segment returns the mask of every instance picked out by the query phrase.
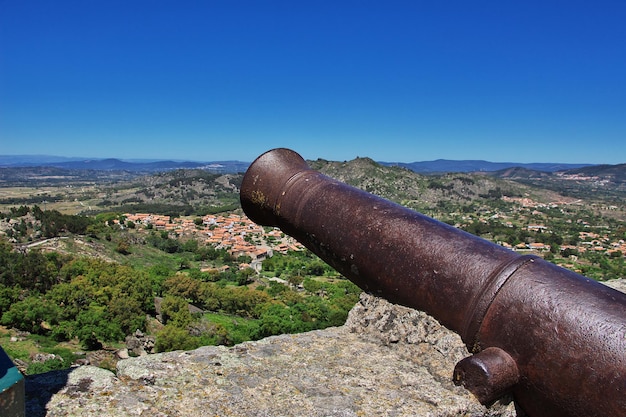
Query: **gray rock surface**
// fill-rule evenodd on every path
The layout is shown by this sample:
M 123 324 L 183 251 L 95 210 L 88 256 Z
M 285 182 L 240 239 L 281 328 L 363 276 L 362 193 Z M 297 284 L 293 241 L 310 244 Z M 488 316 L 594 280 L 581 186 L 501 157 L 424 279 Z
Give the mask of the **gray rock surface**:
M 27 378 L 27 413 L 29 417 L 86 416 L 148 416 L 152 417 L 179 416 L 456 416 L 476 417 L 483 416 L 520 417 L 509 398 L 487 408 L 478 403 L 469 392 L 451 382 L 454 364 L 469 354 L 460 339 L 424 313 L 391 304 L 374 297 L 363 295 L 344 326 L 294 335 L 281 335 L 231 347 L 209 346 L 186 352 L 178 351 L 119 360 L 116 373 L 91 366 L 84 366 L 65 371 L 48 373 Z

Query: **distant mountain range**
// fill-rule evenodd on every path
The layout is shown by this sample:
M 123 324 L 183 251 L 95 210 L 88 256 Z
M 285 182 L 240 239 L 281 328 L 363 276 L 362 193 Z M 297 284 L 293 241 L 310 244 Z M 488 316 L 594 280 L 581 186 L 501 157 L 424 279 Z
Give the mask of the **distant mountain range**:
M 535 171 L 549 172 L 553 172 L 592 166 L 592 164 L 576 164 L 554 163 L 525 163 L 503 162 L 492 162 L 481 160 L 453 160 L 439 159 L 432 161 L 414 162 L 410 163 L 388 162 L 380 162 L 382 165 L 403 167 L 418 173 L 433 173 L 456 172 L 492 172 L 512 168 L 523 168 Z
M 76 170 L 93 170 L 143 172 L 154 172 L 178 169 L 202 169 L 216 172 L 229 173 L 244 172 L 250 164 L 249 162 L 233 161 L 196 162 L 192 161 L 154 160 L 124 160 L 111 158 L 105 159 L 72 158 L 42 155 L 0 155 L 0 167 L 37 167 L 42 166 Z M 594 164 L 535 163 L 493 162 L 481 160 L 441 160 L 406 163 L 396 162 L 378 162 L 386 166 L 400 166 L 419 173 L 470 172 L 492 172 L 512 168 L 523 168 L 535 171 L 548 172 L 561 171 L 592 166 Z
M 352 167 L 353 177 L 362 177 L 363 181 L 379 181 L 376 177 L 378 169 L 369 169 L 374 166 L 388 170 L 405 171 L 418 176 L 434 176 L 452 173 L 495 177 L 554 190 L 558 192 L 567 192 L 574 195 L 584 189 L 589 195 L 600 192 L 621 199 L 626 191 L 626 164 L 608 165 L 547 163 L 524 164 L 511 162 L 497 163 L 479 160 L 443 160 L 407 163 L 377 162 L 369 158 L 356 158 L 346 164 Z M 0 186 L 26 186 L 46 184 L 54 185 L 70 183 L 116 182 L 159 173 L 180 170 L 200 169 L 212 174 L 227 174 L 236 175 L 245 172 L 250 163 L 239 161 L 226 161 L 204 162 L 161 160 L 163 161 L 135 160 L 66 158 L 39 156 L 0 156 Z M 319 159 L 308 162 L 315 169 L 335 167 L 326 174 L 341 180 L 347 175 L 342 169 L 346 162 L 336 162 Z
M 236 161 L 194 162 L 193 161 L 151 160 L 123 160 L 111 158 L 103 159 L 67 158 L 61 157 L 40 155 L 34 156 L 4 156 L 0 155 L 0 167 L 8 168 L 29 167 L 50 167 L 73 170 L 118 171 L 141 172 L 149 173 L 179 169 L 201 169 L 221 173 L 230 173 L 245 172 L 250 163 L 246 162 Z

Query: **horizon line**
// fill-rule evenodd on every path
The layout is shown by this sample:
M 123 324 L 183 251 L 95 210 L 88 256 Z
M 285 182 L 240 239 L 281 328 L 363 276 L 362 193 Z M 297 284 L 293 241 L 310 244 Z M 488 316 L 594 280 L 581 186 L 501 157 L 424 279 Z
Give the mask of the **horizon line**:
M 44 154 L 0 154 L 0 158 L 56 158 L 76 161 L 105 160 L 118 160 L 124 162 L 140 163 L 163 162 L 183 162 L 204 163 L 227 162 L 233 162 L 252 163 L 256 158 L 250 161 L 242 159 L 219 159 L 203 160 L 179 158 L 159 158 L 117 157 L 113 156 L 101 157 L 71 156 Z M 424 162 L 437 162 L 441 161 L 462 162 L 484 162 L 498 164 L 522 164 L 526 165 L 537 164 L 583 165 L 591 166 L 594 165 L 620 165 L 626 162 L 618 163 L 610 163 L 604 162 L 600 163 L 582 162 L 557 162 L 553 161 L 547 162 L 543 162 L 497 161 L 485 159 L 455 159 L 441 158 L 422 160 L 416 160 L 407 162 L 398 160 L 378 160 L 368 156 L 356 156 L 351 159 L 331 159 L 319 157 L 311 160 L 324 160 L 338 162 L 342 162 L 366 158 L 371 159 L 378 163 L 395 164 L 408 164 Z M 53 161 L 58 163 L 63 161 Z

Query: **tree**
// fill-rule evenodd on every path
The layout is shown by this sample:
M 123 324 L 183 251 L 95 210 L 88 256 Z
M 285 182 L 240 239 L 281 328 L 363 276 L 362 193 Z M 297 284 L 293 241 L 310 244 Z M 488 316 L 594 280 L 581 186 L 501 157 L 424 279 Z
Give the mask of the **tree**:
M 62 283 L 57 285 L 49 292 L 45 295 L 57 305 L 62 307 L 59 312 L 59 320 L 74 321 L 81 311 L 88 309 L 94 298 L 94 287 L 83 277 L 74 279 L 71 283 Z
M 290 274 L 287 280 L 290 285 L 294 288 L 296 288 L 300 285 L 301 285 L 304 279 L 300 274 Z
M 577 249 L 567 248 L 561 251 L 561 256 L 565 258 L 567 258 L 571 256 L 576 256 L 578 255 L 578 251 Z
M 170 296 L 177 297 L 190 301 L 193 303 L 200 303 L 201 299 L 201 290 L 200 281 L 192 278 L 185 274 L 179 273 L 167 279 L 164 284 L 164 293 Z
M 259 331 L 261 337 L 264 337 L 286 333 L 292 333 L 296 332 L 297 328 L 294 318 L 289 309 L 289 308 L 282 304 L 274 303 L 267 307 L 261 316 Z
M 191 268 L 191 263 L 189 259 L 183 257 L 179 257 L 177 261 L 178 265 L 178 270 L 180 271 L 187 270 Z
M 107 315 L 110 321 L 115 322 L 120 328 L 124 335 L 128 335 L 139 329 L 144 331 L 146 322 L 146 315 L 139 301 L 131 296 L 123 294 L 112 299 L 109 304 L 107 310 Z
M 322 284 L 318 281 L 310 278 L 307 278 L 303 280 L 303 285 L 306 291 L 307 291 L 314 294 L 318 292 L 322 289 Z
M 25 289 L 44 292 L 51 288 L 57 280 L 59 269 L 54 262 L 49 262 L 49 259 L 39 251 L 29 251 L 27 254 L 12 252 L 0 255 L 0 266 L 7 269 L 0 274 L 1 279 L 0 282 L 6 285 L 18 285 Z
M 184 329 L 194 320 L 189 310 L 188 303 L 182 297 L 166 296 L 161 303 L 161 315 L 163 324 L 172 326 Z
M 187 330 L 173 325 L 166 325 L 157 333 L 155 343 L 155 348 L 157 352 L 164 352 L 176 350 L 189 350 L 194 349 L 200 346 L 200 342 L 199 338 L 191 336 Z
M 21 291 L 20 287 L 16 286 L 12 286 L 10 287 L 0 284 L 0 318 L 3 313 L 9 310 L 11 306 L 19 300 L 20 295 Z
M 58 318 L 59 308 L 47 299 L 41 299 L 37 296 L 30 296 L 22 300 L 12 304 L 8 311 L 3 314 L 1 321 L 3 325 L 10 326 L 36 334 L 44 334 L 48 332 L 49 326 L 55 324 Z
M 306 269 L 307 274 L 313 276 L 323 276 L 325 272 L 325 270 L 327 266 L 322 262 L 318 260 L 317 260 L 308 264 L 307 268 Z
M 239 271 L 237 281 L 238 285 L 242 286 L 247 284 L 252 281 L 251 277 L 256 275 L 256 271 L 253 269 L 249 267 Z
M 117 244 L 116 251 L 121 254 L 123 255 L 127 255 L 131 253 L 130 250 L 130 246 L 129 242 L 125 239 L 120 239 Z
M 190 239 L 186 241 L 180 246 L 182 251 L 195 253 L 198 251 L 199 243 L 196 239 Z
M 168 278 L 174 275 L 174 271 L 164 264 L 158 264 L 151 267 L 148 272 L 154 293 L 157 296 L 162 296 L 164 288 L 164 284 Z
M 124 339 L 124 333 L 118 323 L 110 320 L 104 308 L 99 308 L 93 307 L 81 312 L 76 319 L 75 336 L 89 349 L 98 348 L 102 341 L 109 342 L 118 341 Z

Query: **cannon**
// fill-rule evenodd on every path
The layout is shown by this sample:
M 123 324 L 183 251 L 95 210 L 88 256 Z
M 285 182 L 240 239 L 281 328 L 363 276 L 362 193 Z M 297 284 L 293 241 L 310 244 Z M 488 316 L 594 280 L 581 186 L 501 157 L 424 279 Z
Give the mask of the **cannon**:
M 472 355 L 458 362 L 451 376 L 455 384 L 464 386 L 486 406 L 506 394 L 512 394 L 518 406 L 530 417 L 613 417 L 626 416 L 626 294 L 534 256 L 520 254 L 404 207 L 328 177 L 310 168 L 304 159 L 291 149 L 279 148 L 264 153 L 251 164 L 243 179 L 240 196 L 243 210 L 250 219 L 261 225 L 277 227 L 296 239 L 363 290 L 392 302 L 427 312 L 448 328 L 458 333 Z

